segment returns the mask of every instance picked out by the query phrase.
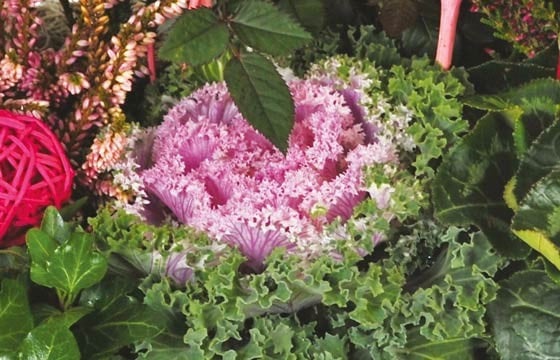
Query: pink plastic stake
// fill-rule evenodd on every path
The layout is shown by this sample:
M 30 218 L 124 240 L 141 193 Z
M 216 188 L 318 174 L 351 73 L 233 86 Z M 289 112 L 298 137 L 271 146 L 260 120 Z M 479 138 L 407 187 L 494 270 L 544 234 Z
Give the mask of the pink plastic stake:
M 453 51 L 456 34 L 456 28 L 460 10 L 461 0 L 441 0 L 441 7 L 440 24 L 436 57 L 436 62 L 440 64 L 446 71 L 451 67 L 452 61 Z

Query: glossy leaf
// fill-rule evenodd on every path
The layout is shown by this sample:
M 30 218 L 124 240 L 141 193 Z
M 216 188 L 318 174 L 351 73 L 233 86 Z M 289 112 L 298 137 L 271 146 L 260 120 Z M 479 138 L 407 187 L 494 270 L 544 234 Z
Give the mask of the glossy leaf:
M 287 86 L 271 62 L 261 55 L 253 53 L 244 53 L 238 58 L 233 58 L 227 65 L 225 71 L 225 79 L 231 95 L 240 111 L 248 121 L 282 151 L 287 150 L 287 143 L 289 134 L 293 125 L 294 109 L 294 104 Z
M 281 11 L 275 6 L 268 2 L 260 0 L 248 0 L 242 2 L 238 10 L 231 20 L 230 24 L 234 32 L 244 44 L 259 51 L 273 55 L 287 55 L 293 51 L 309 42 L 312 38 L 310 34 L 305 30 L 287 14 Z
M 107 270 L 107 261 L 105 257 L 93 250 L 93 238 L 90 234 L 77 232 L 72 234 L 70 241 L 57 249 L 49 267 L 50 273 L 58 284 L 56 287 L 64 290 L 70 293 L 75 293 L 80 290 L 91 286 L 100 281 Z
M 542 133 L 531 145 L 521 160 L 519 167 L 515 175 L 516 181 L 514 189 L 514 195 L 519 202 L 527 193 L 532 185 L 551 172 L 560 167 L 560 122 L 556 122 Z
M 535 185 L 522 200 L 518 211 L 513 220 L 512 226 L 514 233 L 539 252 L 551 262 L 560 270 L 560 173 L 553 172 Z
M 544 271 L 534 271 L 517 272 L 508 279 L 502 282 L 497 299 L 489 305 L 489 318 L 497 349 L 502 359 L 515 360 L 535 360 L 560 358 L 560 329 L 558 325 L 560 321 L 560 288 L 550 280 Z
M 46 267 L 48 261 L 51 261 L 57 247 L 57 244 L 53 237 L 49 236 L 45 231 L 35 228 L 31 228 L 26 234 L 26 241 L 28 249 L 32 262 L 32 267 L 37 266 L 42 268 Z M 33 277 L 33 269 L 32 271 L 32 279 Z
M 20 343 L 25 337 L 29 331 L 33 328 L 33 318 L 29 306 L 27 294 L 27 289 L 23 281 L 11 279 L 4 279 L 1 284 L 0 299 L 0 358 L 5 355 L 17 351 Z
M 514 257 L 522 257 L 528 253 L 528 248 L 514 238 L 509 229 L 510 220 L 513 214 L 506 204 L 502 197 L 504 188 L 511 177 L 516 166 L 515 154 L 511 128 L 506 125 L 504 120 L 498 113 L 491 113 L 479 120 L 474 130 L 469 135 L 465 136 L 462 142 L 445 158 L 438 170 L 432 189 L 436 217 L 443 222 L 456 225 L 466 225 L 475 224 L 481 228 L 498 251 L 507 256 Z
M 111 301 L 106 306 L 88 315 L 80 321 L 81 330 L 80 337 L 83 351 L 86 358 L 99 359 L 103 359 L 116 352 L 123 347 L 129 345 L 134 342 L 146 340 L 160 334 L 163 330 L 164 326 L 161 315 L 140 303 L 135 298 L 128 296 L 121 296 Z
M 45 210 L 41 224 L 40 229 L 54 239 L 59 243 L 61 243 L 68 239 L 71 233 L 70 224 L 64 222 L 63 218 L 56 208 L 52 206 L 50 206 Z
M 193 66 L 195 66 L 207 63 L 218 56 L 226 50 L 229 39 L 229 32 L 226 25 L 217 17 L 211 9 L 205 8 L 200 8 L 195 10 L 191 10 L 185 13 L 174 25 L 162 47 L 159 53 L 162 59 L 177 63 L 181 63 L 185 62 Z
M 48 322 L 33 329 L 22 342 L 21 351 L 21 356 L 27 360 L 75 360 L 80 358 L 80 353 L 77 342 L 72 333 L 63 322 Z

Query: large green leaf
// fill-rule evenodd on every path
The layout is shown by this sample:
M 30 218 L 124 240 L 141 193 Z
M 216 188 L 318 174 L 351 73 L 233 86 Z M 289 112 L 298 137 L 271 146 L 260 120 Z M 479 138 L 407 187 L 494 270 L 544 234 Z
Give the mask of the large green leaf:
M 82 232 L 75 232 L 68 241 L 56 248 L 53 255 L 44 266 L 38 265 L 43 270 L 34 276 L 32 266 L 32 280 L 40 284 L 49 287 L 53 287 L 69 294 L 75 294 L 79 291 L 95 284 L 101 280 L 107 271 L 107 261 L 105 257 L 93 249 L 93 237 L 89 234 Z
M 289 13 L 293 16 L 307 29 L 315 33 L 320 31 L 323 27 L 326 19 L 324 5 L 322 0 L 280 0 L 278 3 L 279 8 Z
M 506 183 L 512 176 L 517 164 L 515 157 L 514 147 L 511 128 L 507 126 L 501 115 L 497 113 L 491 113 L 480 119 L 473 131 L 446 156 L 438 171 L 432 187 L 435 212 L 436 217 L 443 222 L 456 225 L 466 225 L 475 224 L 483 230 L 492 244 L 504 255 L 517 258 L 525 256 L 530 249 L 513 237 L 509 229 L 510 220 L 513 214 L 504 201 L 502 196 Z
M 244 53 L 238 58 L 234 58 L 227 64 L 224 75 L 230 93 L 240 111 L 248 121 L 282 151 L 286 150 L 288 137 L 293 125 L 294 105 L 288 87 L 276 70 L 273 64 L 263 56 L 253 53 Z
M 550 280 L 545 271 L 533 271 L 517 272 L 508 279 L 502 282 L 496 300 L 489 305 L 489 318 L 497 349 L 502 359 L 515 360 L 531 360 L 554 359 L 560 358 L 560 326 L 560 288 Z
M 503 111 L 515 105 L 521 106 L 525 110 L 530 110 L 532 106 L 531 102 L 538 99 L 548 100 L 548 104 L 553 104 L 552 108 L 560 102 L 560 84 L 556 80 L 549 78 L 539 79 L 516 86 L 494 95 L 487 95 L 479 94 L 465 99 L 464 103 L 469 106 L 484 110 L 497 111 Z
M 140 303 L 134 298 L 130 296 L 121 296 L 111 301 L 108 305 L 84 317 L 80 323 L 81 328 L 80 337 L 83 353 L 86 358 L 99 359 L 107 358 L 108 355 L 113 354 L 123 347 L 137 341 L 141 341 L 149 339 L 161 333 L 164 327 L 161 315 L 153 311 L 145 305 Z
M 514 233 L 543 255 L 560 270 L 560 172 L 553 172 L 537 183 L 528 193 L 522 201 L 518 211 L 513 219 L 512 228 Z
M 21 355 L 23 359 L 30 360 L 75 360 L 80 358 L 80 352 L 75 338 L 64 322 L 54 321 L 48 322 L 33 329 L 26 337 L 23 341 L 21 347 Z
M 173 27 L 159 52 L 160 58 L 177 63 L 186 62 L 193 66 L 200 65 L 209 62 L 218 56 L 226 50 L 229 39 L 229 32 L 227 26 L 215 15 L 213 11 L 207 8 L 199 8 L 199 9 L 188 11 L 175 23 Z
M 560 169 L 560 122 L 556 122 L 542 133 L 531 145 L 522 158 L 518 169 L 515 176 L 515 181 L 514 194 L 517 200 L 523 198 L 527 193 L 532 185 L 552 171 Z
M 29 306 L 27 295 L 27 289 L 22 280 L 4 279 L 1 284 L 2 286 L 0 293 L 0 357 L 7 354 L 17 351 L 20 343 L 27 334 L 33 327 L 33 318 Z
M 489 61 L 468 69 L 470 76 L 469 78 L 476 87 L 480 93 L 494 93 L 506 90 L 512 87 L 517 86 L 537 78 L 541 78 L 554 77 L 554 68 L 550 67 L 544 67 L 536 64 L 526 63 L 518 63 L 499 60 Z
M 163 331 L 165 319 L 165 315 L 151 309 L 146 305 L 141 303 L 135 298 L 128 295 L 136 286 L 135 282 L 122 277 L 106 277 L 102 282 L 83 291 L 80 296 L 80 305 L 94 308 L 95 311 L 87 315 L 77 324 L 81 330 L 78 337 L 85 358 L 104 358 L 116 352 L 121 348 L 134 342 L 147 341 Z
M 274 55 L 286 55 L 290 53 L 294 50 L 304 45 L 312 39 L 311 35 L 305 30 L 287 14 L 281 11 L 269 2 L 258 0 L 243 1 L 237 12 L 231 20 L 230 24 L 234 32 L 244 44 L 253 48 L 259 51 Z

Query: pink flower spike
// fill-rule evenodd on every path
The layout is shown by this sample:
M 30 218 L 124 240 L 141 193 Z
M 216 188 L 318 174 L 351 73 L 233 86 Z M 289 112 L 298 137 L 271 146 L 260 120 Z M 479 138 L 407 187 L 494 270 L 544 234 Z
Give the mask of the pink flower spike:
M 189 3 L 188 9 L 195 9 L 201 7 L 212 7 L 213 4 L 213 0 L 191 0 Z
M 441 8 L 440 23 L 438 41 L 436 56 L 436 62 L 440 64 L 443 69 L 447 70 L 451 67 L 452 61 L 453 51 L 456 34 L 456 30 L 457 22 L 460 10 L 461 0 L 441 0 Z

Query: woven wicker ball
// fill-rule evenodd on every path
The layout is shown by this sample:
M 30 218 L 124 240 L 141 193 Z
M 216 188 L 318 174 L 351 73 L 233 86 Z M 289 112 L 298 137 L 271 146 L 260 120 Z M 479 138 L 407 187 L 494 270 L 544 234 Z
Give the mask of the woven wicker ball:
M 59 141 L 46 125 L 36 118 L 7 111 L 0 109 L 0 247 L 4 247 L 23 244 L 25 240 L 24 235 L 28 228 L 39 224 L 42 218 L 43 212 L 47 206 L 53 205 L 59 208 L 71 195 L 74 172 Z

